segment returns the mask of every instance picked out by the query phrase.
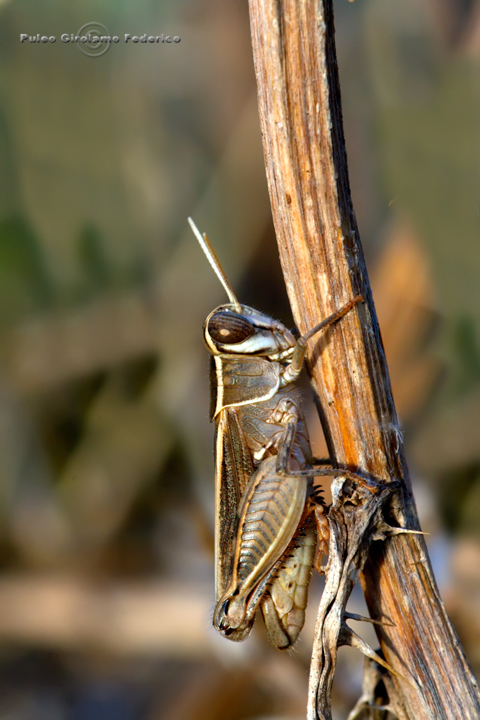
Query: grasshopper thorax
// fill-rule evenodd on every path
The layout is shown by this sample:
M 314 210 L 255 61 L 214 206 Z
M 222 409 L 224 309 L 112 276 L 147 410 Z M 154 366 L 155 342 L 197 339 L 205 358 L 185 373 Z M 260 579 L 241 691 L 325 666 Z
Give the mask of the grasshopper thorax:
M 291 356 L 296 343 L 294 336 L 283 324 L 260 312 L 246 305 L 239 305 L 227 304 L 218 307 L 208 316 L 204 324 L 204 337 L 206 345 L 212 355 L 230 354 L 256 356 L 263 356 L 273 360 L 288 360 Z

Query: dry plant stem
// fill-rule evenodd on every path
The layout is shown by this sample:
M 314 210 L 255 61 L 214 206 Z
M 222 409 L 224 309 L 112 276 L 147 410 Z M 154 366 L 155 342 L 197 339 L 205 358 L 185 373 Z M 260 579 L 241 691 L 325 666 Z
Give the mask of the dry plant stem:
M 384 690 L 379 683 L 382 683 L 389 697 L 395 694 L 390 675 L 370 659 L 365 659 L 362 694 L 355 706 L 346 720 L 385 720 L 387 711 L 391 713 L 399 720 L 408 720 L 403 711 L 403 709 L 396 704 L 389 702 L 386 705 L 383 691 L 379 697 L 379 690 Z
M 392 398 L 387 367 L 351 201 L 343 133 L 331 0 L 249 0 L 252 38 L 268 185 L 281 260 L 295 320 L 302 334 L 360 293 L 367 299 L 365 305 L 358 306 L 321 337 L 311 341 L 307 363 L 318 397 L 333 463 L 368 474 L 386 484 L 397 478 L 403 482 L 390 493 L 381 511 L 394 527 L 419 528 L 403 452 L 403 445 Z M 380 505 L 372 511 L 366 498 L 360 495 L 355 513 L 344 491 L 336 492 L 332 512 L 339 536 L 333 545 L 327 587 L 331 597 L 322 601 L 317 626 L 310 684 L 309 719 L 330 718 L 330 687 L 335 667 L 336 645 L 346 642 L 343 611 L 358 571 L 372 618 L 387 620 L 392 625 L 375 626 L 387 662 L 409 682 L 392 675 L 396 706 L 402 708 L 404 718 L 447 720 L 480 718 L 480 700 L 477 687 L 438 594 L 422 536 L 401 535 L 382 541 Z

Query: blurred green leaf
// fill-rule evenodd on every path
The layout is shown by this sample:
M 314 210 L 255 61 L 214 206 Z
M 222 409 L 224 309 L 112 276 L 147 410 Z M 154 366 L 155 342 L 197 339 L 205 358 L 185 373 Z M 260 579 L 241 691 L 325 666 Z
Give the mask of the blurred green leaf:
M 52 300 L 52 288 L 37 239 L 27 221 L 19 215 L 14 215 L 0 221 L 0 322 L 11 322 L 23 314 L 44 309 L 50 305 Z

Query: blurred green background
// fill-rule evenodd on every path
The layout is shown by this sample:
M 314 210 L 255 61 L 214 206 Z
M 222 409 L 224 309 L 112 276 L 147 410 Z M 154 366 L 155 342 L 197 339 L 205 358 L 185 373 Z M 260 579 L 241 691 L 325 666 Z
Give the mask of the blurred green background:
M 78 0 L 2 0 L 0 12 L 0 720 L 294 720 L 304 717 L 309 649 L 321 583 L 314 578 L 307 626 L 291 657 L 268 647 L 260 621 L 249 641 L 236 645 L 216 636 L 210 626 L 213 609 L 213 430 L 208 421 L 208 361 L 201 334 L 203 318 L 225 297 L 185 223 L 189 214 L 210 236 L 240 299 L 292 324 L 276 252 L 263 164 L 246 3 L 211 0 Z M 480 669 L 480 201 L 479 193 L 480 87 L 480 0 L 335 0 L 337 39 L 352 193 L 371 276 L 420 513 L 443 597 L 475 671 Z M 341 650 L 335 693 L 337 720 L 346 718 L 361 690 L 362 660 L 354 651 Z M 90 21 L 101 22 L 122 40 L 101 57 L 88 57 L 59 39 Z M 177 44 L 124 44 L 124 33 L 180 36 Z M 20 33 L 57 36 L 56 44 L 19 43 Z M 320 455 L 324 440 L 311 412 L 313 444 Z M 362 611 L 359 593 L 352 598 L 352 610 Z M 375 646 L 370 630 L 360 631 Z

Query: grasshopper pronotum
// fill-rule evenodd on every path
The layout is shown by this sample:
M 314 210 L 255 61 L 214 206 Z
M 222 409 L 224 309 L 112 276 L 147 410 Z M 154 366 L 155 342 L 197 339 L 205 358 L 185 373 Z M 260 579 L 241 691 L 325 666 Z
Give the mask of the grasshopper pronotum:
M 309 491 L 309 478 L 320 475 L 348 475 L 347 470 L 311 468 L 312 456 L 299 390 L 296 383 L 302 369 L 307 342 L 314 334 L 336 322 L 363 298 L 358 296 L 297 340 L 283 324 L 248 306 L 239 303 L 206 236 L 201 234 L 189 217 L 190 225 L 229 298 L 229 303 L 218 307 L 210 313 L 204 324 L 204 339 L 212 358 L 211 387 L 212 398 L 211 417 L 216 423 L 215 456 L 215 552 L 216 604 L 214 625 L 224 636 L 236 641 L 243 640 L 251 630 L 257 609 L 261 608 L 270 642 L 280 649 L 292 647 L 304 623 L 308 589 L 313 563 L 319 568 L 321 554 L 327 552 L 328 526 L 322 499 Z

